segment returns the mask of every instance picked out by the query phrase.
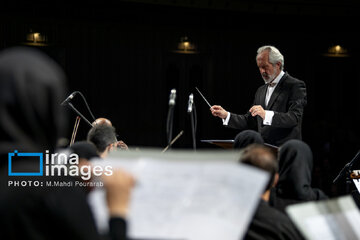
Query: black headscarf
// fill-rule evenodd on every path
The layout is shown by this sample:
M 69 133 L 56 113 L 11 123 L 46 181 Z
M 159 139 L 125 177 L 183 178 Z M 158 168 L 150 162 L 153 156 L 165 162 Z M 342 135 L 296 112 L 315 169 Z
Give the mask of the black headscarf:
M 64 74 L 60 67 L 46 55 L 34 49 L 22 48 L 11 48 L 0 53 L 0 146 L 1 154 L 15 150 L 24 151 L 36 151 L 43 152 L 48 149 L 52 150 L 55 146 L 56 140 L 62 129 L 64 116 L 60 103 L 63 98 L 65 79 Z M 0 232 L 2 239 L 101 239 L 98 235 L 91 211 L 86 200 L 86 192 L 84 188 L 73 185 L 75 179 L 70 176 L 8 176 L 8 170 L 5 164 L 0 169 Z M 15 164 L 23 171 L 27 171 L 34 163 L 25 158 L 17 160 Z M 48 181 L 53 183 L 59 182 L 72 184 L 73 187 L 47 186 Z M 29 185 L 24 187 L 8 186 L 9 181 L 25 182 Z M 28 183 L 42 183 L 37 187 Z M 3 163 L 8 161 L 6 157 L 1 159 Z
M 243 131 L 238 134 L 237 135 L 234 140 L 234 144 L 233 148 L 236 149 L 242 149 L 246 147 L 251 144 L 255 143 L 260 144 L 264 144 L 264 141 L 261 135 L 257 132 L 253 130 L 247 130 Z
M 78 141 L 80 142 L 76 142 L 70 147 L 70 151 L 77 154 L 80 157 L 78 158 L 83 158 L 89 160 L 90 160 L 94 158 L 99 158 L 96 147 L 93 143 L 86 141 Z
M 22 48 L 13 48 L 0 52 L 0 155 L 12 151 L 17 150 L 22 152 L 51 150 L 55 147 L 56 141 L 62 130 L 65 116 L 60 105 L 63 98 L 65 79 L 64 73 L 56 63 L 44 54 L 34 49 Z M 78 187 L 74 184 L 75 178 L 70 176 L 10 176 L 4 163 L 0 168 L 0 234 L 2 239 L 102 239 L 98 234 L 92 213 L 87 201 L 86 191 L 84 187 Z M 111 239 L 126 239 L 126 220 L 116 217 L 110 219 L 109 226 Z M 26 171 L 33 161 L 29 161 L 25 158 L 16 161 L 17 166 L 21 166 L 21 171 Z M 38 182 L 41 186 L 29 185 L 25 187 L 8 186 L 10 181 L 24 182 L 28 184 Z M 72 185 L 71 187 L 63 186 L 47 186 L 48 181 L 53 183 L 58 182 Z M 1 158 L 1 162 L 7 162 L 7 157 Z
M 65 83 L 65 75 L 61 68 L 49 57 L 43 53 L 35 49 L 23 47 L 17 47 L 4 50 L 0 53 L 0 155 L 14 150 L 25 151 L 43 151 L 46 149 L 53 150 L 56 144 L 57 139 L 64 130 L 65 118 L 64 113 L 60 105 L 61 101 L 64 97 Z
M 299 140 L 289 140 L 281 146 L 279 154 L 279 179 L 278 183 L 276 187 L 276 193 L 277 197 L 285 198 L 300 201 L 305 201 L 318 200 L 326 197 L 324 193 L 321 190 L 312 188 L 311 185 L 312 175 L 313 159 L 313 155 L 311 150 L 309 146 L 305 143 Z

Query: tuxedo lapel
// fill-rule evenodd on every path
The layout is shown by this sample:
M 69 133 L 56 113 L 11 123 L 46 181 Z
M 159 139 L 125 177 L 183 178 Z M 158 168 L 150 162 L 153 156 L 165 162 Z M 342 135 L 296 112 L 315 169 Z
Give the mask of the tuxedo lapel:
M 260 90 L 259 99 L 259 103 L 265 110 L 265 99 L 266 95 L 267 87 L 265 84 Z
M 280 80 L 273 93 L 272 94 L 267 106 L 266 109 L 271 109 L 272 107 L 272 106 L 276 100 L 280 93 L 281 93 L 284 86 L 284 83 L 288 75 L 286 72 L 283 77 Z M 266 94 L 267 93 L 263 94 L 266 95 Z

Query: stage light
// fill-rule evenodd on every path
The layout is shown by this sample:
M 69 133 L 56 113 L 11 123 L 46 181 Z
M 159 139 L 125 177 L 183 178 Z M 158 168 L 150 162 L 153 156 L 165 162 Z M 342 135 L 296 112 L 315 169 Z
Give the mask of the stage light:
M 197 50 L 196 45 L 192 42 L 191 42 L 187 36 L 185 36 L 180 38 L 180 41 L 177 46 L 177 49 L 172 52 L 183 54 L 198 54 L 199 52 Z
M 323 54 L 324 56 L 331 57 L 349 57 L 349 54 L 347 49 L 340 45 L 334 45 L 330 47 L 329 47 L 327 52 Z
M 45 33 L 35 32 L 31 30 L 30 31 L 30 32 L 26 34 L 26 41 L 22 44 L 26 45 L 33 46 L 48 46 L 48 41 L 47 36 Z

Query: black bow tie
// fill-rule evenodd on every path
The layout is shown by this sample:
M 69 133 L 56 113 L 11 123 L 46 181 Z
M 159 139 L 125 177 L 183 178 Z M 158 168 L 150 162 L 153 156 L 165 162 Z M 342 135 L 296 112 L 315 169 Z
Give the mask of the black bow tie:
M 267 83 L 268 86 L 273 87 L 277 84 L 276 83 L 272 81 L 269 83 Z

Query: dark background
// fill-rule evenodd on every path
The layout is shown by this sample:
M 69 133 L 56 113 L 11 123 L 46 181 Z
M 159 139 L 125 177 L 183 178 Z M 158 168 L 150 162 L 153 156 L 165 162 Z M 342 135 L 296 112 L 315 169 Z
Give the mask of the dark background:
M 37 46 L 56 60 L 64 69 L 68 78 L 68 93 L 78 90 L 83 93 L 96 117 L 105 117 L 111 120 L 121 138 L 131 147 L 138 146 L 166 147 L 166 121 L 169 94 L 172 87 L 177 89 L 173 137 L 182 129 L 186 133 L 174 144 L 175 148 L 188 148 L 192 146 L 191 139 L 190 118 L 186 111 L 189 94 L 194 92 L 198 118 L 197 144 L 201 148 L 213 147 L 200 142 L 201 139 L 231 139 L 237 134 L 236 130 L 224 128 L 220 119 L 212 117 L 208 107 L 195 91 L 194 86 L 200 88 L 211 104 L 221 104 L 226 110 L 244 114 L 251 106 L 256 89 L 263 83 L 255 62 L 256 51 L 259 46 L 270 44 L 278 47 L 285 57 L 285 69 L 289 74 L 307 82 L 308 104 L 305 110 L 303 128 L 303 140 L 309 144 L 314 154 L 314 186 L 318 186 L 331 196 L 344 193 L 344 185 L 331 185 L 332 180 L 346 163 L 355 155 L 360 145 L 357 139 L 359 132 L 360 77 L 358 13 L 360 9 L 357 1 L 230 1 L 198 1 L 194 0 L 180 1 L 175 0 L 123 1 L 118 0 L 84 5 L 69 4 L 58 1 L 33 1 L 26 4 L 4 3 L 0 10 L 0 49 L 23 44 L 28 31 L 46 33 L 48 46 Z M 178 42 L 185 35 L 196 44 L 199 54 L 174 54 Z M 349 51 L 350 56 L 346 58 L 331 58 L 323 55 L 329 47 L 338 43 Z M 75 106 L 92 121 L 79 95 L 73 101 Z M 85 139 L 88 127 L 83 120 L 80 125 L 77 140 Z M 69 110 L 69 130 L 66 136 L 70 138 L 75 115 Z

